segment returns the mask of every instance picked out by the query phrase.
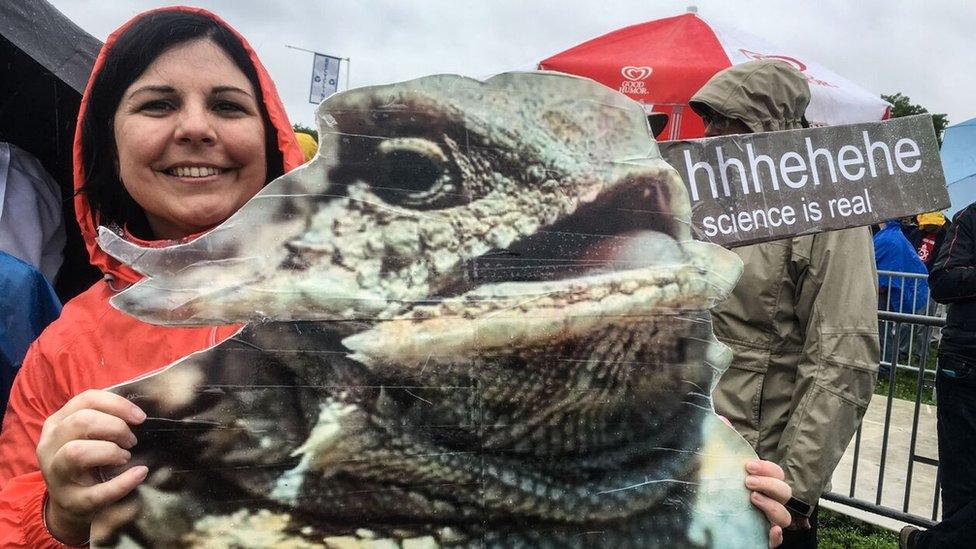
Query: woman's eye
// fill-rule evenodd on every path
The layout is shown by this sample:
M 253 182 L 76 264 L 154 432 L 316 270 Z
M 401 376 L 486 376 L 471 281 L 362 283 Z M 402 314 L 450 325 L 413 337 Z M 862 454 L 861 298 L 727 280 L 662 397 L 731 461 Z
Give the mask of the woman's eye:
M 246 113 L 247 109 L 242 105 L 233 102 L 227 101 L 218 101 L 213 105 L 212 109 L 219 112 L 232 113 Z
M 140 105 L 139 110 L 149 112 L 163 112 L 175 110 L 175 106 L 172 102 L 164 100 L 152 100 Z

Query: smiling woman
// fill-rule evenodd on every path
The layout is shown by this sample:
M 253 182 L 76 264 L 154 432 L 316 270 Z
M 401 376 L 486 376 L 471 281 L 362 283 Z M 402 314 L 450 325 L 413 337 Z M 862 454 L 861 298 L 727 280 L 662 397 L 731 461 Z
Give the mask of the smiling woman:
M 137 441 L 130 428 L 146 417 L 135 405 L 99 389 L 154 371 L 187 354 L 210 346 L 234 333 L 239 326 L 174 329 L 145 324 L 110 307 L 108 299 L 143 275 L 106 254 L 96 243 L 97 227 L 104 226 L 132 241 L 160 248 L 220 224 L 270 181 L 302 163 L 302 156 L 271 80 L 246 41 L 216 16 L 199 9 L 166 8 L 139 15 L 109 37 L 94 67 L 83 101 L 75 143 L 75 200 L 78 220 L 93 263 L 106 277 L 66 305 L 61 317 L 31 347 L 13 386 L 0 444 L 0 547 L 63 547 L 60 542 L 78 545 L 99 534 L 90 530 L 93 516 L 131 492 L 148 474 L 146 467 L 131 465 L 129 450 Z M 103 483 L 97 469 L 114 464 L 128 469 L 119 476 Z

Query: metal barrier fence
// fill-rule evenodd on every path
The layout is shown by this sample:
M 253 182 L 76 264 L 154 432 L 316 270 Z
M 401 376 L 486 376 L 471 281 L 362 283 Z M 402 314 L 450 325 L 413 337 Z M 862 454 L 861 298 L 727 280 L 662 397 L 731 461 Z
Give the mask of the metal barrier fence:
M 824 499 L 918 526 L 929 527 L 939 521 L 940 487 L 937 456 L 920 455 L 917 450 L 920 414 L 923 404 L 923 391 L 930 387 L 933 402 L 935 398 L 934 382 L 937 371 L 933 354 L 933 344 L 945 322 L 943 309 L 929 299 L 926 274 L 878 271 L 884 281 L 887 276 L 892 288 L 901 283 L 901 291 L 890 291 L 879 296 L 879 333 L 882 349 L 878 382 L 880 387 L 887 380 L 885 409 L 877 479 L 873 496 L 862 486 L 858 489 L 858 472 L 862 450 L 863 423 L 855 435 L 849 487 L 843 492 L 833 491 L 823 495 Z M 914 406 L 904 481 L 904 486 L 885 486 L 888 469 L 892 409 L 898 387 L 902 392 L 913 387 Z M 931 495 L 931 514 L 910 513 L 912 497 L 912 484 L 916 464 L 935 468 L 934 491 Z M 902 505 L 896 507 L 882 503 L 886 490 L 903 490 Z M 910 384 L 897 383 L 910 375 Z

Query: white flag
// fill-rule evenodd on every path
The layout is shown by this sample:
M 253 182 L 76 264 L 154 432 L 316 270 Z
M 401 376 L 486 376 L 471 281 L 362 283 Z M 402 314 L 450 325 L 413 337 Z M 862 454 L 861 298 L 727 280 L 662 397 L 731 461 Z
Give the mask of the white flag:
M 316 53 L 314 57 L 309 101 L 314 104 L 318 104 L 323 100 L 337 91 L 338 87 L 340 58 L 325 55 Z

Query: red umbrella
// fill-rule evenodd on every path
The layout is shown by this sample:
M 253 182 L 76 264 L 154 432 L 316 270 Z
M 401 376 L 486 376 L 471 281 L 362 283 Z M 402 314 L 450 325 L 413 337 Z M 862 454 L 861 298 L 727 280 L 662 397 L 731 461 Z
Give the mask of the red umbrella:
M 876 121 L 887 118 L 889 105 L 878 96 L 865 90 L 813 61 L 772 45 L 759 38 L 734 29 L 720 27 L 705 21 L 694 13 L 686 14 L 630 26 L 590 40 L 546 59 L 539 64 L 540 69 L 559 71 L 588 77 L 617 90 L 644 104 L 647 110 L 668 113 L 671 119 L 662 136 L 670 139 L 702 137 L 704 130 L 702 120 L 687 106 L 691 96 L 712 76 L 721 69 L 755 59 L 772 58 L 788 62 L 805 74 L 810 85 L 812 96 L 806 118 L 814 125 L 829 125 Z

